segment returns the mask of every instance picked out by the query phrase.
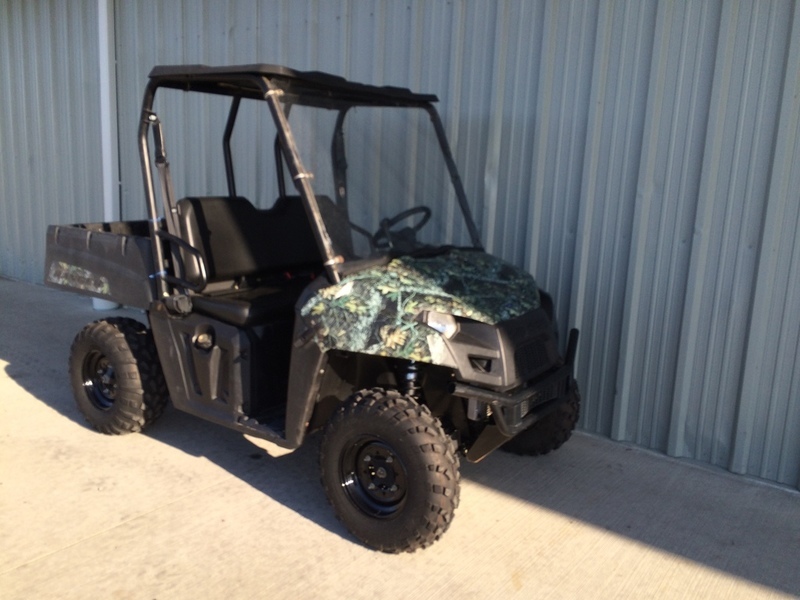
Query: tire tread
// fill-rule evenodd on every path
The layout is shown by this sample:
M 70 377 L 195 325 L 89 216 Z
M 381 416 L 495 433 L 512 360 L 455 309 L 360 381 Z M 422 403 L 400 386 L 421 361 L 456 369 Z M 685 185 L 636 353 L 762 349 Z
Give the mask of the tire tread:
M 151 332 L 141 322 L 125 317 L 112 317 L 91 322 L 75 337 L 70 350 L 69 366 L 73 389 L 79 409 L 90 424 L 101 433 L 116 435 L 139 432 L 157 420 L 163 413 L 168 401 L 167 387 L 160 365 Z M 104 350 L 113 362 L 118 385 L 118 396 L 110 409 L 101 413 L 85 399 L 80 374 L 81 365 L 86 352 L 92 348 Z
M 381 551 L 391 553 L 410 552 L 427 547 L 439 539 L 449 527 L 460 497 L 460 485 L 459 461 L 455 442 L 445 432 L 437 418 L 433 416 L 428 407 L 396 391 L 380 388 L 358 391 L 334 413 L 325 432 L 321 446 L 320 463 L 322 468 L 331 462 L 327 454 L 327 441 L 332 432 L 345 425 L 350 419 L 385 419 L 393 422 L 406 433 L 409 445 L 419 452 L 425 463 L 424 469 L 429 473 L 427 511 L 422 511 L 415 527 L 401 539 L 387 540 L 383 543 L 365 539 L 347 523 L 333 498 L 338 491 L 328 484 L 323 470 L 322 482 L 327 496 L 335 511 L 337 518 L 365 543 Z
M 571 436 L 579 417 L 580 411 L 580 396 L 577 386 L 574 381 L 569 391 L 570 397 L 565 403 L 553 412 L 534 424 L 528 429 L 523 431 L 506 443 L 501 447 L 504 451 L 523 456 L 537 456 L 544 455 L 561 447 Z

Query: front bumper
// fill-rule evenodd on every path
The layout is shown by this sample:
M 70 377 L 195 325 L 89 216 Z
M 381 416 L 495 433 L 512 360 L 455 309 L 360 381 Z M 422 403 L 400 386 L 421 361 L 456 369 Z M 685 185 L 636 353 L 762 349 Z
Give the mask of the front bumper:
M 569 399 L 569 393 L 573 379 L 573 368 L 579 333 L 577 329 L 572 329 L 569 334 L 567 349 L 563 365 L 537 379 L 529 385 L 514 393 L 503 393 L 459 382 L 452 383 L 450 391 L 452 395 L 482 402 L 491 406 L 497 432 L 501 443 L 523 431 L 557 408 Z

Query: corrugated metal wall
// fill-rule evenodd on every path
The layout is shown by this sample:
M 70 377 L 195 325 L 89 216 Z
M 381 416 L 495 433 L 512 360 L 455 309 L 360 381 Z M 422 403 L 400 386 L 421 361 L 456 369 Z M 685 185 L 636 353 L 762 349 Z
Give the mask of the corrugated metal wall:
M 46 225 L 52 222 L 81 222 L 102 214 L 103 200 L 97 153 L 100 144 L 97 29 L 97 0 L 30 2 L 4 0 L 0 5 L 0 275 L 31 281 L 41 282 Z
M 559 320 L 582 328 L 578 372 L 585 399 L 581 427 L 617 439 L 800 487 L 800 244 L 795 242 L 800 219 L 800 10 L 792 0 L 761 2 L 656 2 L 518 1 L 478 2 L 316 1 L 170 1 L 143 3 L 115 2 L 122 213 L 128 219 L 144 214 L 135 138 L 141 92 L 149 69 L 156 63 L 280 63 L 300 69 L 320 69 L 376 84 L 394 84 L 440 95 L 443 118 L 488 249 L 529 269 L 557 298 Z M 56 3 L 33 2 L 3 5 L 14 24 L 0 18 L 3 71 L 15 71 L 16 88 L 25 83 L 17 64 L 39 64 L 45 77 L 71 64 L 94 64 L 93 34 L 75 32 L 95 20 L 92 2 L 80 17 Z M 8 168 L 9 140 L 21 135 L 2 119 L 3 191 L 6 197 L 26 197 L 72 189 L 71 200 L 60 199 L 65 220 L 77 220 L 100 184 L 87 165 L 93 138 L 75 135 L 98 131 L 86 98 L 65 97 L 78 113 L 66 134 L 83 145 L 73 157 L 49 150 L 59 182 L 22 185 Z M 171 159 L 186 180 L 206 177 L 202 165 L 182 164 L 180 150 L 188 140 L 210 156 L 218 154 L 218 139 L 181 133 L 182 124 L 166 125 Z M 65 30 L 38 59 L 21 53 L 38 28 L 42 34 Z M 45 138 L 33 116 L 54 108 L 25 102 L 23 125 Z M 0 224 L 4 253 L 22 248 L 19 229 Z M 30 229 L 22 202 L 3 202 L 2 214 Z M 2 273 L 33 280 L 38 264 L 21 271 L 13 260 L 2 258 Z M 41 24 L 42 13 L 64 16 Z M 81 88 L 91 97 L 91 82 Z

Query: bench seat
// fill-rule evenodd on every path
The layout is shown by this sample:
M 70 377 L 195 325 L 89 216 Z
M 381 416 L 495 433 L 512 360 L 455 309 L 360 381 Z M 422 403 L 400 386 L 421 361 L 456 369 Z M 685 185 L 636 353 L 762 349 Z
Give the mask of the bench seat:
M 295 303 L 309 281 L 297 279 L 280 286 L 263 286 L 240 290 L 234 290 L 210 294 L 192 296 L 192 304 L 195 311 L 213 318 L 242 327 L 260 324 L 282 314 L 290 315 Z
M 322 271 L 322 259 L 300 197 L 286 197 L 278 200 L 271 209 L 257 209 L 247 199 L 240 197 L 192 197 L 179 200 L 177 206 L 181 235 L 185 241 L 197 249 L 206 266 L 207 276 L 204 280 L 196 260 L 184 258 L 188 281 L 206 288 L 191 296 L 193 311 L 242 327 L 261 324 L 272 318 L 291 317 L 291 309 L 310 280 L 308 275 Z M 305 276 L 292 279 L 297 273 Z

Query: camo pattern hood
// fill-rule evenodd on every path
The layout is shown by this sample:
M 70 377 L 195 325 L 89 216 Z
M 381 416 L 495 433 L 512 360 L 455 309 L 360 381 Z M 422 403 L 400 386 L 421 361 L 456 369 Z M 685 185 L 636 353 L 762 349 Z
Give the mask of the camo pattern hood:
M 425 258 L 403 257 L 392 260 L 388 265 L 370 268 L 346 277 L 337 284 L 321 289 L 302 305 L 301 314 L 309 325 L 315 329 L 315 340 L 323 351 L 334 349 L 413 360 L 451 366 L 455 364 L 440 334 L 422 322 L 420 315 L 427 310 L 494 324 L 516 317 L 539 306 L 538 288 L 532 276 L 512 265 L 481 251 L 469 250 L 451 250 L 445 254 Z

